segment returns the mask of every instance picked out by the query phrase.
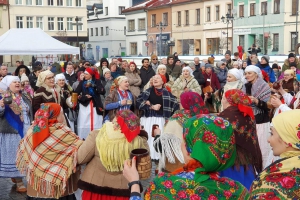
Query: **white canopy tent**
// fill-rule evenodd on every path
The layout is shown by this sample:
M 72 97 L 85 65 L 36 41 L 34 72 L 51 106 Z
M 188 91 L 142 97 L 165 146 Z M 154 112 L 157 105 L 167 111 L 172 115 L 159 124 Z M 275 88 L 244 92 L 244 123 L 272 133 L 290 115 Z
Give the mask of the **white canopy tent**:
M 44 55 L 51 54 L 79 54 L 80 52 L 79 47 L 74 47 L 66 44 L 57 40 L 46 33 L 42 30 L 38 28 L 18 29 L 12 28 L 0 37 L 0 55 L 31 55 L 40 54 Z

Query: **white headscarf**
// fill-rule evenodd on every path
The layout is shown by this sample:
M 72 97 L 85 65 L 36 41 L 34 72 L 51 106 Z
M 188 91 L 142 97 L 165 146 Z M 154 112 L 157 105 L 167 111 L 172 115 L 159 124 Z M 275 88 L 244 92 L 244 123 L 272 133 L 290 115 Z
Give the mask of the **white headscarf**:
M 57 74 L 55 77 L 55 83 L 59 82 L 58 81 L 58 80 L 62 80 L 62 79 L 66 81 L 66 79 L 64 75 L 65 74 L 59 73 L 61 74 Z
M 245 68 L 245 72 L 252 72 L 250 71 L 257 73 L 260 78 L 263 78 L 262 73 L 259 67 L 252 65 L 250 65 Z
M 232 68 L 234 69 L 230 69 L 228 72 L 228 74 L 231 74 L 236 77 L 237 80 L 241 80 L 243 76 L 240 71 L 241 70 L 236 69 L 238 68 Z
M 50 70 L 46 70 L 46 71 L 41 72 L 38 77 L 36 85 L 37 87 L 41 87 L 42 85 L 45 81 L 47 75 L 53 74 L 54 75 Z
M 162 64 L 158 65 L 158 66 L 156 70 L 156 74 L 158 74 L 160 68 L 161 69 L 163 68 L 166 69 L 166 66 Z
M 19 81 L 20 83 L 20 78 L 17 76 L 8 75 L 4 77 L 0 83 L 0 89 L 4 91 L 5 91 L 9 88 L 10 84 L 14 81 Z
M 188 66 L 187 67 L 183 67 L 182 70 L 182 74 L 183 76 L 183 71 L 186 70 L 188 70 L 190 72 L 190 76 L 194 77 L 192 69 Z

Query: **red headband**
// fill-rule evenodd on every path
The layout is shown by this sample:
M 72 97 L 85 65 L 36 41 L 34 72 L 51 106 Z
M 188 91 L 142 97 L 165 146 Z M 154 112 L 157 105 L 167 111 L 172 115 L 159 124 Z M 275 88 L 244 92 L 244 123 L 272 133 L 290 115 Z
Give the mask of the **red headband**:
M 89 73 L 90 75 L 95 77 L 95 79 L 100 79 L 100 76 L 97 70 L 93 69 L 89 67 L 90 68 L 86 68 L 85 71 Z

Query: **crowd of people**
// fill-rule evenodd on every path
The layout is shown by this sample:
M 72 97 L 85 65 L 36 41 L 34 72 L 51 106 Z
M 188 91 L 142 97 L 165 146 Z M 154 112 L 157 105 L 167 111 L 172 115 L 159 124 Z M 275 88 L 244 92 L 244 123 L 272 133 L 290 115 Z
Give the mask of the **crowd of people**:
M 74 192 L 78 189 L 82 189 L 82 200 L 107 199 L 141 199 L 142 187 L 136 167 L 136 158 L 129 160 L 131 151 L 140 148 L 147 149 L 155 167 L 156 176 L 144 193 L 146 199 L 299 199 L 300 169 L 300 94 L 299 90 L 300 74 L 300 62 L 292 52 L 281 67 L 275 62 L 271 67 L 269 55 L 264 55 L 258 60 L 256 51 L 250 49 L 248 57 L 243 59 L 239 53 L 226 52 L 224 59 L 216 63 L 213 55 L 201 61 L 198 57 L 194 57 L 194 62 L 186 63 L 175 54 L 159 60 L 156 55 L 142 59 L 142 65 L 139 69 L 135 62 L 129 62 L 120 58 L 113 58 L 111 63 L 105 58 L 100 59 L 100 67 L 85 60 L 78 63 L 66 62 L 61 66 L 44 66 L 38 61 L 34 62 L 31 70 L 20 62 L 12 76 L 8 74 L 7 66 L 2 65 L 0 69 L 0 178 L 10 178 L 15 183 L 18 192 L 27 192 L 27 200 L 54 199 L 69 200 L 76 199 Z M 27 188 L 23 182 L 24 176 L 27 181 Z

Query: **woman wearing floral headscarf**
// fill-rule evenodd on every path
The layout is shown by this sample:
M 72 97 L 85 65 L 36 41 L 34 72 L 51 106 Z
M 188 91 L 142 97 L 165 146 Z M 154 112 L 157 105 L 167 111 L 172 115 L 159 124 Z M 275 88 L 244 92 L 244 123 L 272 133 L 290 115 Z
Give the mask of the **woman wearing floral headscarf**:
M 227 199 L 244 200 L 250 198 L 247 189 L 240 183 L 225 177 L 220 177 L 217 173 L 228 168 L 234 164 L 236 157 L 235 140 L 232 127 L 230 123 L 222 118 L 211 115 L 207 115 L 200 118 L 196 116 L 188 120 L 185 124 L 185 130 L 184 139 L 186 144 L 181 146 L 186 164 L 183 167 L 176 170 L 170 174 L 161 173 L 152 181 L 145 193 L 145 199 L 194 199 L 223 200 Z M 131 169 L 125 161 L 124 175 L 131 180 L 138 179 L 136 172 L 128 175 L 126 170 Z M 140 199 L 135 192 L 135 199 Z
M 261 151 L 259 145 L 256 131 L 256 127 L 254 115 L 251 106 L 251 101 L 249 97 L 241 91 L 237 89 L 233 89 L 227 91 L 224 95 L 222 102 L 224 110 L 218 115 L 221 117 L 229 121 L 233 126 L 236 143 L 237 155 L 234 166 L 224 171 L 220 172 L 220 175 L 223 176 L 228 177 L 243 184 L 248 190 L 256 176 L 256 174 L 262 172 L 262 158 Z
M 103 117 L 103 110 L 104 112 L 103 105 L 100 95 L 105 94 L 105 90 L 102 84 L 101 85 L 100 77 L 98 73 L 97 69 L 86 68 L 84 73 L 85 79 L 81 81 L 75 91 L 79 96 L 78 98 L 79 102 L 79 112 L 77 122 L 77 130 L 79 137 L 85 139 L 90 131 L 93 131 L 94 129 L 98 129 L 102 127 Z
M 113 82 L 110 93 L 109 94 L 105 99 L 105 110 L 109 112 L 108 113 L 105 117 L 105 121 L 108 121 L 106 120 L 112 121 L 119 110 L 130 110 L 134 112 L 138 112 L 135 108 L 135 98 L 129 89 L 129 81 L 127 77 L 125 76 L 118 76 Z
M 190 91 L 195 92 L 201 95 L 202 93 L 200 85 L 199 85 L 197 80 L 194 77 L 192 69 L 189 67 L 184 67 L 182 70 L 182 75 L 178 78 L 175 81 L 171 88 L 172 94 L 177 97 L 177 100 L 180 101 L 180 95 L 184 92 Z
M 298 167 L 300 166 L 300 122 L 299 118 L 300 114 L 300 109 L 295 110 L 287 111 L 280 114 L 273 118 L 272 122 L 273 126 L 271 129 L 271 135 L 268 140 L 273 150 L 274 156 L 279 156 L 282 158 L 276 161 L 269 166 L 262 172 L 259 174 L 257 179 L 253 183 L 250 191 L 251 195 L 251 199 L 272 199 L 276 200 L 283 199 L 300 199 L 299 187 L 300 177 L 300 171 Z
M 76 198 L 74 194 L 77 188 L 77 182 L 80 175 L 76 168 L 77 159 L 76 159 L 78 147 L 83 143 L 76 134 L 71 131 L 64 123 L 64 114 L 60 105 L 55 103 L 46 103 L 41 105 L 40 109 L 35 113 L 35 120 L 25 137 L 21 140 L 18 151 L 16 162 L 17 167 L 26 177 L 28 183 L 27 186 L 27 200 L 37 200 L 45 198 L 65 200 L 75 200 Z
M 112 122 L 106 122 L 100 130 L 96 130 L 91 132 L 86 139 L 83 144 L 79 149 L 78 154 L 78 160 L 79 164 L 87 164 L 85 169 L 78 183 L 78 187 L 83 190 L 82 196 L 82 200 L 101 200 L 105 199 L 124 200 L 128 200 L 130 195 L 126 179 L 122 176 L 123 164 L 125 160 L 130 158 L 130 152 L 134 149 L 140 148 L 149 149 L 146 138 L 138 135 L 140 134 L 140 122 L 138 117 L 134 113 L 129 110 L 122 110 L 117 112 L 115 117 Z
M 182 109 L 175 112 L 166 124 L 163 130 L 163 134 L 159 135 L 156 135 L 154 144 L 156 149 L 161 155 L 159 163 L 160 172 L 163 168 L 165 172 L 171 172 L 183 165 L 185 163 L 184 161 L 183 154 L 180 147 L 183 142 L 183 125 L 185 121 L 194 116 L 201 114 L 209 114 L 208 110 L 205 106 L 201 96 L 197 93 L 193 92 L 185 92 L 180 95 L 181 107 Z M 154 132 L 160 132 L 160 129 Z
M 271 94 L 271 90 L 268 84 L 263 79 L 261 70 L 257 66 L 251 65 L 246 67 L 245 72 L 245 78 L 247 82 L 242 88 L 243 92 L 247 94 L 251 100 L 252 103 L 251 106 L 253 110 L 255 118 L 257 134 L 260 148 L 261 150 L 263 162 L 263 168 L 265 168 L 269 153 L 271 149 L 270 145 L 267 142 L 269 135 L 270 126 L 269 111 L 267 103 L 270 98 Z
M 0 143 L 1 141 L 0 150 L 0 178 L 11 178 L 13 182 L 17 185 L 16 192 L 26 192 L 26 189 L 22 181 L 22 176 L 17 169 L 15 161 L 16 159 L 17 149 L 20 141 L 24 136 L 29 128 L 30 127 L 33 116 L 30 97 L 21 92 L 21 87 L 20 80 L 18 76 L 14 76 L 6 75 L 0 83 L 0 88 L 4 91 L 0 93 Z M 10 103 L 4 100 L 9 98 L 12 98 Z

